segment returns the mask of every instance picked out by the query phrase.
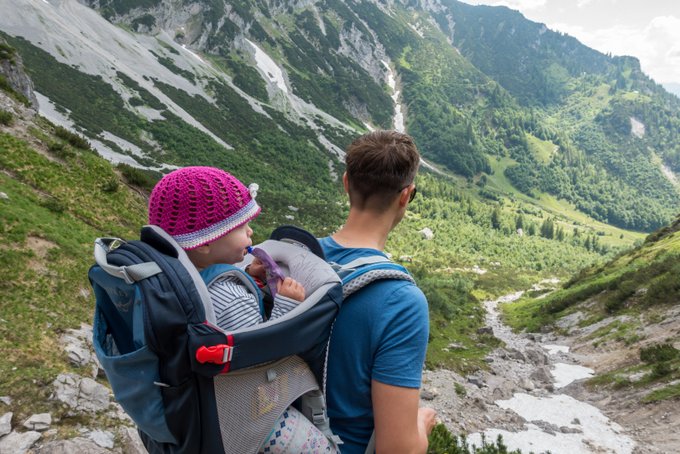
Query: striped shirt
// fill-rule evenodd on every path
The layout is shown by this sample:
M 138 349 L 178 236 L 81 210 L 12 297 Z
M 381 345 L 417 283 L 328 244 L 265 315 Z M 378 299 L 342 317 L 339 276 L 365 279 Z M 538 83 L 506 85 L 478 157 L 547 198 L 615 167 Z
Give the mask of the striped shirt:
M 237 277 L 227 276 L 216 279 L 208 289 L 214 309 L 217 325 L 224 330 L 232 331 L 244 327 L 252 326 L 264 322 L 257 297 L 249 292 L 248 288 L 241 283 Z M 277 294 L 275 298 L 270 320 L 282 316 L 297 306 L 299 302 Z

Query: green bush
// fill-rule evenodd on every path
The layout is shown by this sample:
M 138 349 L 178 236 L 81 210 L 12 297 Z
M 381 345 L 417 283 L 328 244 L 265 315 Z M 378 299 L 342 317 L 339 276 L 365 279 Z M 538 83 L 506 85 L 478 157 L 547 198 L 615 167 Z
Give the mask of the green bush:
M 72 132 L 65 128 L 58 125 L 55 129 L 55 135 L 60 138 L 67 141 L 68 143 L 77 148 L 84 150 L 90 150 L 91 148 L 90 143 L 83 137 L 77 134 Z
M 160 173 L 139 169 L 123 163 L 117 165 L 117 168 L 129 184 L 151 191 L 160 178 Z
M 651 364 L 672 360 L 678 357 L 680 353 L 680 350 L 676 349 L 671 343 L 664 343 L 651 346 L 640 350 L 640 357 L 641 361 Z
M 0 124 L 7 126 L 11 126 L 13 124 L 14 118 L 13 114 L 10 112 L 2 110 L 0 110 Z
M 465 437 L 465 436 L 458 437 L 451 434 L 443 424 L 438 424 L 433 430 L 429 438 L 428 454 L 521 454 L 520 450 L 509 451 L 507 447 L 503 443 L 501 434 L 499 435 L 495 443 L 488 443 L 482 434 L 482 442 L 481 446 L 470 446 Z
M 102 191 L 106 193 L 112 193 L 116 192 L 119 188 L 119 182 L 117 178 L 113 177 L 103 182 L 101 186 Z

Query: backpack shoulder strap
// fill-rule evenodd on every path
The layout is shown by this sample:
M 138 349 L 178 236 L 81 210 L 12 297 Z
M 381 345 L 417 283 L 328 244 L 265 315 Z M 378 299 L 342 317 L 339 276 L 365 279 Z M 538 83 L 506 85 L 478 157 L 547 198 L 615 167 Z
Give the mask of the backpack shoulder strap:
M 346 298 L 374 281 L 387 279 L 398 280 L 404 280 L 415 283 L 415 281 L 408 271 L 402 266 L 395 263 L 383 256 L 375 255 L 360 258 L 343 265 L 333 263 L 331 264 L 341 278 L 342 279 L 343 297 Z
M 204 269 L 199 273 L 208 288 L 216 280 L 223 277 L 235 277 L 257 298 L 260 311 L 260 314 L 265 318 L 265 312 L 262 293 L 253 278 L 244 270 L 236 266 L 227 264 L 215 264 Z

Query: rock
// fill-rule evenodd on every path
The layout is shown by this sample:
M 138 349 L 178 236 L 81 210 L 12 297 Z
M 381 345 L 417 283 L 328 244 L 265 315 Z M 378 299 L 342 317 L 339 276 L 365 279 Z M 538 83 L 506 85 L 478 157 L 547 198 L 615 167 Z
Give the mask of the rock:
M 574 418 L 571 423 L 572 424 L 577 425 L 581 425 L 581 423 L 579 419 L 578 418 Z
M 483 327 L 476 330 L 477 334 L 483 334 L 494 335 L 493 328 L 488 326 Z
M 420 398 L 424 400 L 430 401 L 435 400 L 433 399 L 439 395 L 438 390 L 435 388 L 431 388 L 429 389 L 423 389 L 420 394 Z
M 508 348 L 510 349 L 506 349 L 507 355 L 509 358 L 522 362 L 526 362 L 527 358 L 524 353 L 519 350 L 512 348 Z
M 131 427 L 124 427 L 119 430 L 119 437 L 122 447 L 124 454 L 147 454 L 147 450 L 144 446 L 137 430 Z
M 77 437 L 69 440 L 59 440 L 46 443 L 38 448 L 33 450 L 33 453 L 38 454 L 111 454 L 109 450 L 99 446 L 91 440 L 81 437 Z
M 114 447 L 114 434 L 108 431 L 94 430 L 88 434 L 88 438 L 93 441 L 99 446 L 101 447 L 110 449 Z
M 476 376 L 467 376 L 467 381 L 472 384 L 478 386 L 476 387 L 481 388 L 485 385 L 483 378 Z
M 67 345 L 64 349 L 66 352 L 69 360 L 74 366 L 81 367 L 87 365 L 91 360 L 91 355 L 89 350 L 83 348 L 75 345 Z
M 9 413 L 6 413 L 0 417 L 0 437 L 2 437 L 10 433 L 11 431 L 11 422 L 13 414 L 12 412 L 7 412 Z
M 535 387 L 534 383 L 530 380 L 526 378 L 525 378 L 521 380 L 520 384 L 521 388 L 527 391 L 531 391 L 535 389 Z
M 41 438 L 40 432 L 31 431 L 23 433 L 13 432 L 0 439 L 0 454 L 24 454 L 29 449 Z
M 506 400 L 512 397 L 513 393 L 512 394 L 512 390 L 502 387 L 495 387 L 493 390 L 491 398 L 491 403 L 492 403 L 498 400 Z
M 434 238 L 434 234 L 430 228 L 428 227 L 426 227 L 421 230 L 417 233 L 420 233 L 423 239 L 427 240 L 431 240 Z
M 7 200 L 9 200 L 9 196 L 4 192 L 0 192 L 0 199 Z
M 12 404 L 12 400 L 11 397 L 7 396 L 4 396 L 0 397 L 0 402 L 1 402 L 6 405 L 9 406 Z
M 532 363 L 538 366 L 545 365 L 549 363 L 548 357 L 544 351 L 537 349 L 529 348 L 525 350 L 526 358 Z
M 41 432 L 49 429 L 52 422 L 51 414 L 47 413 L 40 414 L 36 414 L 32 415 L 29 419 L 24 422 L 23 426 L 27 429 Z
M 108 408 L 110 403 L 109 390 L 104 386 L 96 382 L 90 378 L 83 378 L 73 374 L 60 374 L 54 382 L 55 391 L 53 398 L 62 402 L 74 409 L 79 411 L 94 412 Z
M 573 428 L 565 426 L 563 426 L 559 428 L 559 431 L 562 433 L 583 433 L 583 431 L 581 429 L 577 428 Z
M 537 368 L 529 377 L 533 381 L 545 384 L 551 384 L 553 379 L 549 369 L 545 366 Z

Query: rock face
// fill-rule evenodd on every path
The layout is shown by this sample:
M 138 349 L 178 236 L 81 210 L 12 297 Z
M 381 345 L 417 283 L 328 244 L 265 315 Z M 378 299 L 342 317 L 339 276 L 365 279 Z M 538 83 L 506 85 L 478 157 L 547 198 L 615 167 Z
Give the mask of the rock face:
M 108 408 L 110 403 L 110 391 L 106 387 L 87 377 L 84 378 L 74 374 L 60 374 L 54 382 L 55 391 L 53 397 L 55 399 L 63 402 L 71 408 L 77 411 L 90 412 L 97 412 Z
M 14 91 L 24 96 L 29 102 L 32 107 L 37 110 L 38 104 L 37 100 L 33 91 L 33 84 L 31 80 L 24 71 L 21 58 L 4 40 L 0 38 L 0 76 L 3 76 Z

